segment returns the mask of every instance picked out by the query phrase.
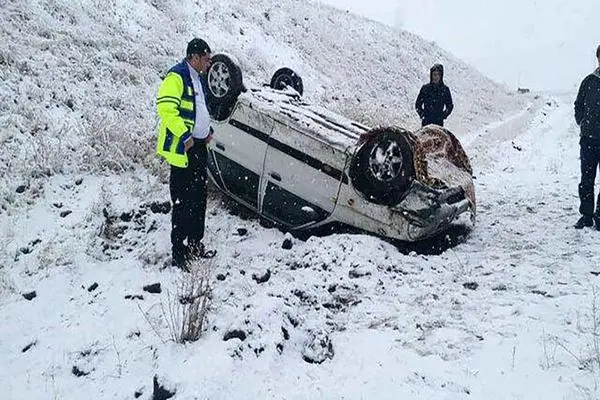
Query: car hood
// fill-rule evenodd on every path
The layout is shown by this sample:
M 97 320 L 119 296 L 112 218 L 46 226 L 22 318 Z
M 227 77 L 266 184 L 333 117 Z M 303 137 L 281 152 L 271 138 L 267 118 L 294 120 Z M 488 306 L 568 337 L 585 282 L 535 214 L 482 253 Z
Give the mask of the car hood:
M 473 180 L 473 171 L 468 157 L 458 139 L 448 130 L 436 125 L 427 125 L 409 135 L 413 148 L 413 155 L 416 179 L 422 183 L 432 188 L 441 189 L 462 187 L 469 202 L 472 214 L 475 215 L 476 209 L 476 201 Z

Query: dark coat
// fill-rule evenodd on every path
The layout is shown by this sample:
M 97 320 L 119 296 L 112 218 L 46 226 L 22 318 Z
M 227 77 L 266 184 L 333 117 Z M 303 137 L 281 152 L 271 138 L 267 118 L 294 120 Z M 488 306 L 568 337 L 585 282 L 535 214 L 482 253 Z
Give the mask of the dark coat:
M 430 71 L 430 83 L 423 85 L 416 100 L 415 107 L 422 121 L 422 125 L 435 124 L 443 126 L 443 122 L 451 113 L 453 109 L 453 103 L 450 89 L 443 83 L 443 66 L 440 64 L 435 64 Z M 440 71 L 441 77 L 440 83 L 434 84 L 431 80 L 431 76 L 435 70 Z
M 575 118 L 576 122 L 581 128 L 581 135 L 582 139 L 591 139 L 600 143 L 600 67 L 584 79 L 581 84 L 579 90 L 575 103 Z

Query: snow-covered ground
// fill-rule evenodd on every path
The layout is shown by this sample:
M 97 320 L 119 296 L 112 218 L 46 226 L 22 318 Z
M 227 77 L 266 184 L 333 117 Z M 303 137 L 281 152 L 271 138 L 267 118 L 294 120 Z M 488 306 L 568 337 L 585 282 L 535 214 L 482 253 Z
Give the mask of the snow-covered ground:
M 0 9 L 2 42 L 9 45 L 0 49 L 0 237 L 0 386 L 6 399 L 152 398 L 154 377 L 178 399 L 565 399 L 598 399 L 600 348 L 595 293 L 600 266 L 598 232 L 571 228 L 577 217 L 578 139 L 572 116 L 573 95 L 514 96 L 441 49 L 417 37 L 323 6 L 292 0 L 253 2 L 251 9 L 237 1 L 52 1 L 6 1 Z M 308 99 L 363 122 L 402 123 L 414 128 L 412 101 L 431 62 L 445 62 L 458 104 L 449 124 L 464 144 L 475 171 L 478 206 L 477 224 L 473 232 L 450 231 L 451 241 L 461 243 L 444 251 L 410 252 L 368 235 L 336 234 L 302 241 L 292 238 L 292 248 L 281 247 L 289 235 L 267 227 L 212 194 L 207 217 L 207 242 L 220 252 L 207 264 L 213 293 L 206 330 L 200 340 L 182 345 L 171 341 L 171 316 L 177 315 L 177 294 L 185 273 L 168 268 L 170 220 L 165 168 L 155 158 L 153 97 L 162 72 L 178 59 L 191 35 L 206 36 L 217 49 L 226 49 L 239 59 L 249 78 L 264 81 L 279 64 L 289 64 L 303 73 Z M 161 293 L 150 293 L 143 288 L 160 282 Z
M 162 266 L 167 258 L 169 217 L 160 206 L 167 197 L 166 187 L 142 170 L 123 176 L 56 176 L 13 197 L 20 211 L 1 214 L 1 233 L 9 258 L 4 258 L 1 276 L 0 380 L 6 397 L 11 399 L 132 398 L 137 391 L 142 399 L 151 399 L 153 376 L 181 399 L 357 399 L 361 398 L 470 399 L 590 399 L 599 398 L 598 314 L 595 296 L 600 266 L 598 232 L 588 229 L 577 231 L 571 227 L 577 216 L 578 147 L 570 97 L 540 98 L 520 115 L 482 130 L 465 141 L 475 169 L 479 210 L 477 226 L 462 243 L 438 255 L 404 254 L 393 246 L 369 235 L 338 234 L 301 241 L 294 239 L 292 249 L 282 249 L 285 233 L 261 227 L 253 218 L 245 219 L 228 212 L 213 197 L 208 216 L 208 238 L 220 253 L 210 264 L 213 299 L 207 331 L 199 341 L 185 345 L 173 344 L 165 317 L 183 273 Z M 145 293 L 143 286 L 160 282 L 161 294 Z M 306 347 L 316 335 L 325 345 L 311 350 Z M 30 302 L 21 295 L 33 291 L 37 294 Z M 324 362 L 317 364 L 305 361 L 304 356 Z M 222 340 L 233 331 L 237 338 Z

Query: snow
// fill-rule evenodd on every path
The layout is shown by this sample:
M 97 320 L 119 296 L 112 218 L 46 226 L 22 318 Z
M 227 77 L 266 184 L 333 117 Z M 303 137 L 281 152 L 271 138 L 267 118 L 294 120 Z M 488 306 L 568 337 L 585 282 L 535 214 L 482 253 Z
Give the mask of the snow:
M 574 91 L 580 82 L 580 76 L 591 72 L 596 64 L 595 50 L 600 43 L 600 37 L 596 17 L 600 11 L 600 2 L 593 0 L 579 0 L 574 3 L 563 0 L 530 1 L 512 0 L 490 3 L 473 0 L 448 1 L 442 0 L 405 0 L 397 4 L 402 27 L 435 42 L 476 67 L 487 75 L 514 88 L 522 87 L 538 90 Z
M 5 399 L 133 398 L 152 399 L 153 377 L 182 399 L 424 398 L 429 399 L 594 399 L 599 397 L 597 281 L 600 270 L 598 232 L 592 229 L 576 230 L 571 227 L 577 218 L 578 134 L 572 115 L 574 94 L 508 95 L 471 68 L 415 36 L 327 8 L 317 11 L 300 1 L 258 2 L 252 10 L 237 2 L 106 2 L 31 1 L 6 1 L 0 32 L 10 46 L 0 49 L 0 137 L 3 144 L 0 196 L 0 382 Z M 471 105 L 457 108 L 454 124 L 474 168 L 479 220 L 473 231 L 450 230 L 447 240 L 459 243 L 443 252 L 417 246 L 404 249 L 370 235 L 340 233 L 301 240 L 279 230 L 261 226 L 257 219 L 212 192 L 207 215 L 207 246 L 219 252 L 208 264 L 213 292 L 206 330 L 198 342 L 174 344 L 168 321 L 184 273 L 169 267 L 169 226 L 167 168 L 154 160 L 152 102 L 159 75 L 179 57 L 195 17 L 207 22 L 204 32 L 213 46 L 230 49 L 253 77 L 268 76 L 273 56 L 305 73 L 314 102 L 361 121 L 354 94 L 394 104 L 397 110 L 364 108 L 384 123 L 409 114 L 422 69 L 440 56 L 462 74 L 454 78 L 458 99 Z M 387 102 L 400 92 L 378 93 L 362 80 L 347 80 L 356 70 L 345 29 L 372 33 L 372 53 L 394 58 L 391 43 L 410 45 L 413 56 L 396 73 L 407 74 L 406 99 Z M 340 29 L 332 34 L 327 26 L 302 25 L 303 18 L 335 20 Z M 400 77 L 389 70 L 378 76 L 368 63 L 361 65 L 374 80 Z M 313 51 L 324 46 L 337 52 L 316 60 Z M 162 293 L 152 294 L 142 288 L 160 282 Z M 246 337 L 222 340 L 240 330 Z M 345 100 L 331 101 L 325 93 L 334 93 Z M 301 27 L 289 28 L 290 15 Z M 346 72 L 333 65 L 353 65 Z M 269 9 L 270 25 L 262 15 Z M 37 292 L 30 301 L 22 295 Z M 235 12 L 235 23 L 225 17 Z M 246 41 L 237 36 L 242 27 Z
M 537 90 L 551 90 L 572 91 L 580 82 L 580 76 L 589 73 L 596 63 L 595 50 L 600 43 L 600 38 L 596 16 L 600 13 L 600 2 L 593 0 L 579 0 L 575 2 L 564 0 L 508 0 L 501 2 L 486 2 L 478 0 L 378 0 L 375 8 L 370 3 L 357 0 L 319 0 L 344 10 L 368 17 L 391 26 L 400 27 L 434 42 L 475 67 L 493 79 L 515 89 L 521 87 Z

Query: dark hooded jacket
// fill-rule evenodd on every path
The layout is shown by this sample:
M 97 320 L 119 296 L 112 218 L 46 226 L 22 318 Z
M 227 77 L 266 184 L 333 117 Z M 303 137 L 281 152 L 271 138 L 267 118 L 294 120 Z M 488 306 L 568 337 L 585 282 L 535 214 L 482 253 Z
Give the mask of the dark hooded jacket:
M 423 126 L 429 124 L 435 124 L 443 126 L 443 122 L 451 113 L 453 109 L 453 103 L 450 89 L 444 84 L 443 79 L 444 70 L 442 64 L 434 64 L 430 71 L 430 83 L 423 85 L 416 100 L 415 107 L 422 121 Z M 438 84 L 433 84 L 432 77 L 434 71 L 440 71 L 441 79 Z
M 581 84 L 579 90 L 575 103 L 575 119 L 581 130 L 581 135 L 582 139 L 591 139 L 600 143 L 600 68 L 597 68 L 594 72 L 586 77 Z

